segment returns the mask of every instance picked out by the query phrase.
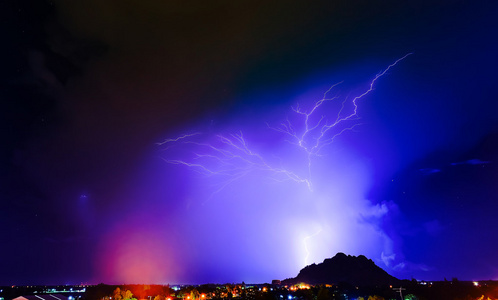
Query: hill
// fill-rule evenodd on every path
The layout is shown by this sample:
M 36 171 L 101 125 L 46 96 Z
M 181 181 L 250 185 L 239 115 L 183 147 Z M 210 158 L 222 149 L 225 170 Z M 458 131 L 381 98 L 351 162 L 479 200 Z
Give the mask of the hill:
M 311 264 L 302 269 L 296 277 L 287 279 L 282 281 L 283 284 L 290 285 L 302 282 L 315 285 L 318 284 L 332 284 L 345 283 L 357 286 L 370 286 L 393 285 L 397 284 L 401 281 L 390 275 L 385 271 L 379 267 L 371 260 L 362 255 L 357 256 L 346 255 L 343 253 L 337 253 L 334 257 L 326 259 L 321 264 Z

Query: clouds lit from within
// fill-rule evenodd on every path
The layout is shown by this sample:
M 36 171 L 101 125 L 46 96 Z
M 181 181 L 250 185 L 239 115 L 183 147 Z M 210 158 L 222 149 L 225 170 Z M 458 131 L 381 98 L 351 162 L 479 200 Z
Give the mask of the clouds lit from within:
M 373 170 L 354 143 L 346 137 L 360 128 L 361 101 L 367 101 L 377 80 L 398 63 L 401 59 L 380 72 L 355 96 L 343 96 L 336 85 L 323 95 L 315 94 L 313 99 L 307 92 L 305 104 L 302 95 L 295 96 L 298 103 L 286 108 L 280 107 L 248 117 L 237 115 L 224 122 L 213 122 L 208 126 L 191 129 L 185 133 L 158 143 L 162 159 L 169 165 L 168 182 L 172 176 L 181 187 L 173 196 L 185 206 L 174 215 L 177 222 L 175 230 L 180 230 L 188 239 L 188 248 L 180 250 L 198 273 L 208 272 L 217 274 L 210 277 L 219 282 L 230 281 L 260 282 L 291 277 L 307 264 L 320 262 L 338 252 L 369 257 L 388 270 L 403 267 L 402 253 L 395 253 L 394 241 L 382 228 L 381 223 L 395 205 L 391 203 L 372 204 L 366 197 L 372 183 Z

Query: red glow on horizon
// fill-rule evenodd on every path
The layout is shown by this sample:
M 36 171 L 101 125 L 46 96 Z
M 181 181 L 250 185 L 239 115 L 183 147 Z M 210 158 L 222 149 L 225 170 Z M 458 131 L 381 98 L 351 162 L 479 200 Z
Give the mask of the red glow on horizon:
M 146 229 L 144 226 L 134 226 L 130 224 L 126 224 L 108 233 L 102 241 L 100 247 L 98 263 L 96 267 L 102 280 L 106 282 L 114 282 L 119 284 L 146 283 L 156 283 L 161 284 L 168 280 L 173 281 L 178 267 L 173 262 L 175 261 L 174 256 L 173 246 L 166 243 L 167 237 L 156 231 Z

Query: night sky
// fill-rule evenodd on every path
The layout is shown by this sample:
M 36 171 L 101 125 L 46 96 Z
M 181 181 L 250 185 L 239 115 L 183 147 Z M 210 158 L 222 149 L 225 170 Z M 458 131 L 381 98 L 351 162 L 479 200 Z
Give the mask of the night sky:
M 1 3 L 0 174 L 0 285 L 106 283 L 189 283 L 262 282 L 293 277 L 307 264 L 318 263 L 340 252 L 366 256 L 392 275 L 402 279 L 441 280 L 498 280 L 498 40 L 498 2 L 492 1 L 284 1 L 21 1 L 5 1 Z M 380 77 L 375 77 L 404 56 Z

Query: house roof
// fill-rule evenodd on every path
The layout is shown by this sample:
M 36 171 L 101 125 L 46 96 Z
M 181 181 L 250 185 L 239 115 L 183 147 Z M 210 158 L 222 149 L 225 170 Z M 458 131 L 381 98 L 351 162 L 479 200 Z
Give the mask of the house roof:
M 16 298 L 12 299 L 15 300 L 68 300 L 68 297 L 63 295 L 57 294 L 42 294 L 38 295 L 34 295 L 20 296 Z

